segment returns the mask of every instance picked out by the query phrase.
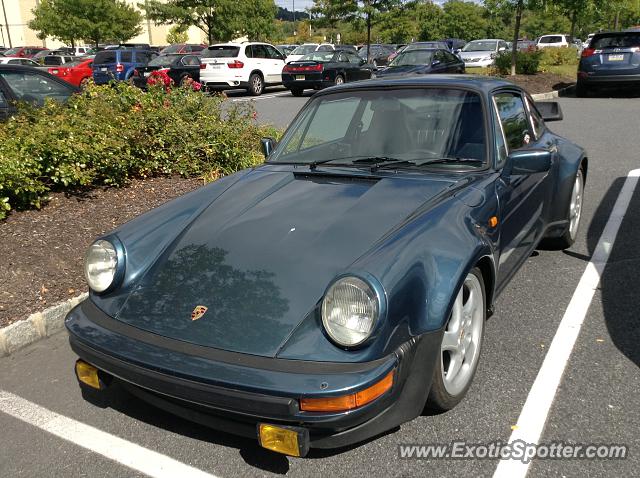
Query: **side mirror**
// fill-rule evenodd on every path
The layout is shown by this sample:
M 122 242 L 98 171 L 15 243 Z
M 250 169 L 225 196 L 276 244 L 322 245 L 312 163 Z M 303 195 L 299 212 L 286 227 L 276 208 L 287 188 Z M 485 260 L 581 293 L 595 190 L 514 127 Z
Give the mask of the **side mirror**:
M 507 164 L 510 169 L 510 174 L 515 175 L 526 175 L 536 173 L 540 173 L 549 171 L 551 167 L 551 154 L 549 151 L 541 149 L 533 149 L 529 150 L 517 150 L 512 152 L 507 159 Z
M 261 146 L 264 157 L 267 159 L 276 147 L 276 143 L 275 139 L 271 138 L 262 138 L 261 141 Z
M 442 62 L 439 60 L 433 60 L 431 64 L 432 66 L 436 66 L 440 64 Z
M 559 121 L 563 120 L 563 113 L 560 106 L 558 102 L 535 102 L 535 105 L 542 117 L 545 122 L 555 121 Z

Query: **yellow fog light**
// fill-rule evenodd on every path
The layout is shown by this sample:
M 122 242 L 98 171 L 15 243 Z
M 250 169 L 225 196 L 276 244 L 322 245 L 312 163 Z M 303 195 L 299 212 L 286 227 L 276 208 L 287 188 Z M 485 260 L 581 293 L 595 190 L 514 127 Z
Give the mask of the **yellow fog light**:
M 79 381 L 97 390 L 101 389 L 100 379 L 98 373 L 98 369 L 88 363 L 81 360 L 77 360 L 75 366 L 76 375 Z
M 308 451 L 309 445 L 309 441 L 308 430 L 301 428 L 278 426 L 260 423 L 258 427 L 259 442 L 262 447 L 280 453 L 292 456 L 305 456 Z

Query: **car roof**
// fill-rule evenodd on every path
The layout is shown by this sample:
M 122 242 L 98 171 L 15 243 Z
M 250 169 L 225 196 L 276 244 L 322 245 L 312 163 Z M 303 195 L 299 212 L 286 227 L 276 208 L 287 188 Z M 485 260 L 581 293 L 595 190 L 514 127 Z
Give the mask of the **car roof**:
M 390 79 L 374 79 L 361 82 L 350 83 L 345 86 L 333 87 L 320 91 L 315 95 L 322 95 L 326 93 L 335 92 L 342 90 L 365 89 L 383 87 L 413 87 L 428 86 L 459 87 L 472 89 L 484 94 L 487 94 L 496 88 L 505 87 L 509 87 L 523 90 L 512 82 L 495 77 L 480 77 L 479 75 L 467 74 L 458 74 L 456 75 L 444 75 L 401 77 Z

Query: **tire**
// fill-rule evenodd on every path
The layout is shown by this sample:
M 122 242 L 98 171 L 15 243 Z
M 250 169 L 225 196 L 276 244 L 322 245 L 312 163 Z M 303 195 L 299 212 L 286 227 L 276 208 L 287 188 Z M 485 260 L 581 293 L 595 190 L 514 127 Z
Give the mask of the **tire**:
M 544 240 L 544 246 L 551 249 L 562 250 L 567 249 L 572 246 L 575 242 L 580 225 L 584 195 L 584 172 L 581 165 L 576 174 L 571 196 L 567 208 L 566 219 L 569 223 L 561 236 L 556 238 L 548 238 Z
M 263 93 L 264 89 L 264 81 L 261 75 L 257 73 L 252 73 L 249 78 L 249 86 L 246 91 L 252 96 L 259 96 Z
M 433 411 L 442 412 L 452 409 L 463 399 L 471 385 L 477 369 L 482 348 L 487 311 L 485 287 L 481 271 L 476 267 L 470 271 L 456 297 L 451 315 L 444 332 L 440 352 L 434 368 L 432 384 L 427 400 L 426 408 Z M 454 372 L 450 367 L 458 368 Z M 453 372 L 452 378 L 447 376 Z M 461 364 L 456 367 L 454 363 Z
M 587 97 L 589 92 L 587 87 L 582 82 L 578 81 L 576 84 L 575 89 L 575 93 L 576 97 L 580 98 L 584 98 Z
M 303 89 L 299 88 L 294 88 L 290 90 L 292 95 L 295 97 L 301 97 L 303 94 Z
M 345 81 L 344 77 L 340 74 L 337 74 L 334 81 L 334 85 L 341 85 L 345 83 Z
M 184 84 L 187 80 L 188 79 L 192 79 L 192 77 L 188 74 L 186 74 L 182 76 L 179 81 L 179 85 L 180 87 L 184 86 Z

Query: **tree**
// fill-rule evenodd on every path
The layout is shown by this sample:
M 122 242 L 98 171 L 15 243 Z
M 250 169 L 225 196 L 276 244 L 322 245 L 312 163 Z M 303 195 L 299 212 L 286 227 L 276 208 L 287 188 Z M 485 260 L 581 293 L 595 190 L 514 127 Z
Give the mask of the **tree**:
M 444 26 L 444 13 L 442 8 L 430 2 L 418 3 L 416 6 L 416 17 L 418 24 L 418 38 L 420 41 L 439 40 L 444 38 L 443 28 Z
M 141 14 L 132 7 L 119 0 L 41 0 L 39 4 L 32 10 L 34 17 L 29 23 L 29 27 L 37 32 L 38 37 L 43 39 L 49 36 L 74 46 L 76 41 L 82 39 L 89 40 L 96 46 L 101 42 L 107 40 L 115 40 L 123 42 L 132 38 L 141 33 L 142 29 L 140 25 L 142 18 Z
M 466 40 L 485 38 L 488 25 L 484 15 L 485 11 L 483 7 L 473 2 L 458 0 L 450 0 L 443 5 L 444 16 L 443 21 L 443 30 L 444 36 L 451 38 L 460 38 Z
M 273 0 L 170 0 L 163 2 L 156 0 L 150 0 L 143 4 L 139 4 L 140 8 L 144 9 L 148 18 L 160 24 L 175 24 L 185 29 L 195 26 L 205 33 L 210 44 L 220 41 L 228 41 L 245 34 L 253 38 L 269 34 L 273 29 L 273 23 L 277 9 Z
M 177 44 L 186 43 L 188 40 L 188 35 L 186 31 L 181 26 L 175 25 L 170 28 L 168 33 L 166 37 L 167 44 Z

